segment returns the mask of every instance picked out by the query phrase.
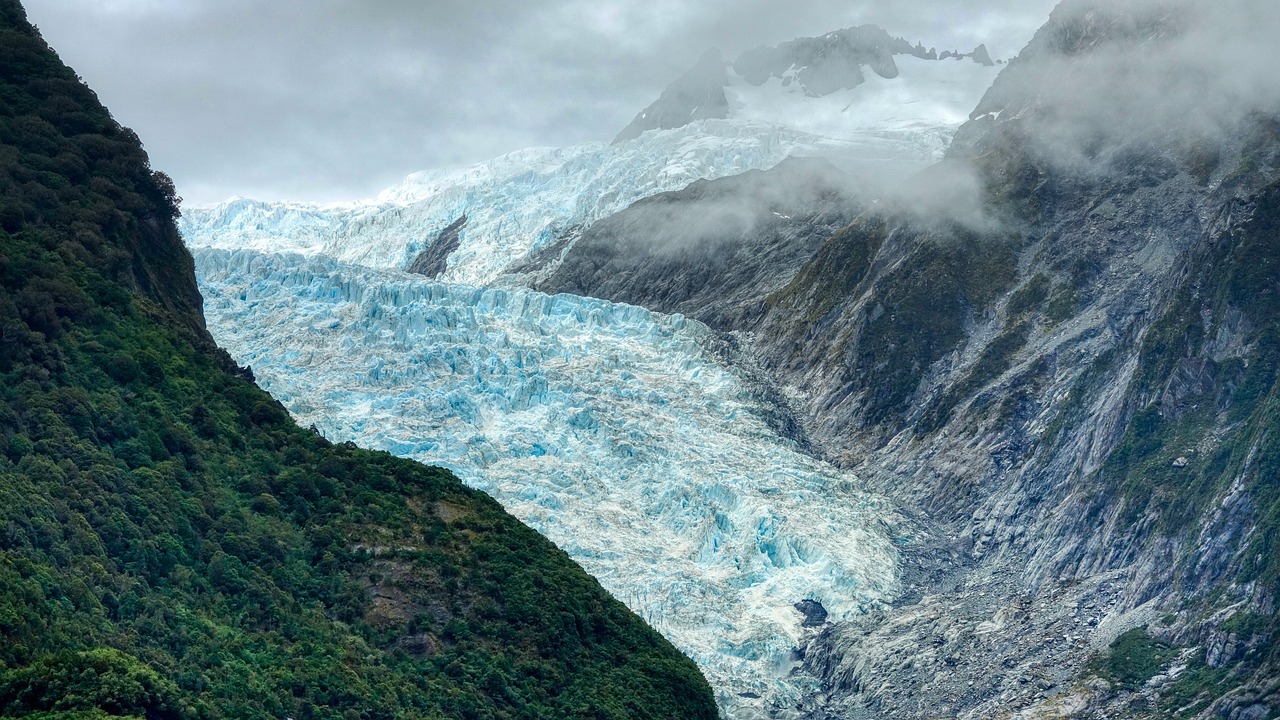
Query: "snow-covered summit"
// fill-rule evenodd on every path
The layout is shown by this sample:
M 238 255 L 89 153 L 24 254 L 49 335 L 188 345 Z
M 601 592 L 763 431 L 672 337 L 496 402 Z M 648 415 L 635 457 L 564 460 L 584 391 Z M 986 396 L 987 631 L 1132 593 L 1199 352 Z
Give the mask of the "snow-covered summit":
M 822 156 L 871 183 L 901 178 L 941 158 L 955 132 L 995 77 L 995 69 L 978 63 L 927 59 L 931 52 L 884 36 L 888 49 L 906 51 L 890 57 L 896 77 L 871 71 L 858 83 L 817 95 L 813 89 L 837 56 L 822 49 L 839 45 L 850 31 L 789 42 L 782 60 L 749 52 L 729 67 L 714 53 L 708 54 L 672 97 L 697 104 L 712 90 L 722 95 L 727 117 L 713 103 L 686 115 L 680 127 L 648 131 L 621 143 L 590 142 L 566 148 L 529 148 L 474 165 L 420 172 L 371 199 L 333 204 L 258 201 L 239 198 L 210 206 L 188 208 L 179 226 L 191 246 L 326 255 L 342 261 L 377 268 L 407 268 L 445 230 L 465 215 L 468 221 L 455 238 L 457 249 L 443 254 L 441 280 L 482 286 L 501 282 L 504 271 L 562 237 L 654 194 L 681 189 L 694 182 L 772 167 L 789 156 Z
M 620 132 L 614 143 L 634 139 L 651 130 L 677 128 L 703 118 L 760 119 L 793 127 L 809 126 L 804 119 L 816 109 L 824 115 L 821 133 L 841 137 L 875 124 L 886 105 L 903 106 L 904 96 L 933 100 L 941 93 L 944 109 L 937 102 L 915 109 L 907 98 L 905 111 L 912 121 L 928 124 L 953 123 L 965 117 L 997 72 L 984 44 L 969 53 L 936 50 L 892 36 L 874 24 L 839 30 L 822 36 L 799 38 L 776 46 L 755 48 L 744 53 L 731 63 L 725 63 L 716 50 L 708 53 Z M 856 92 L 870 81 L 901 80 L 902 88 L 891 88 L 879 81 Z M 811 102 L 831 98 L 832 103 Z M 969 58 L 972 62 L 947 62 Z

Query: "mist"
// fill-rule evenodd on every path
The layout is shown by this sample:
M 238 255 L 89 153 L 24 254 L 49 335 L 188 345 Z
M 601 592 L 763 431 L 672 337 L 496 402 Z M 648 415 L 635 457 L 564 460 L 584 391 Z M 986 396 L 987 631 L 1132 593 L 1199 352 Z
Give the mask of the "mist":
M 1280 76 L 1276 71 L 1276 38 L 1280 36 L 1280 4 L 1270 0 L 1234 0 L 1220 4 L 1203 0 L 1066 0 L 1054 10 L 1049 21 L 999 76 L 955 138 L 947 160 L 912 177 L 886 196 L 893 213 L 932 223 L 954 223 L 983 234 L 1003 231 L 1003 219 L 992 216 L 988 186 L 989 157 L 1018 149 L 1049 171 L 1085 177 L 1132 175 L 1132 162 L 1155 160 L 1186 169 L 1199 163 L 1207 174 L 1218 161 L 1237 151 L 1258 118 L 1280 116 Z
M 1229 144 L 1252 115 L 1280 113 L 1280 81 L 1275 73 L 1275 39 L 1280 33 L 1280 6 L 1271 0 L 1236 0 L 1219 4 L 1202 0 L 1125 0 L 1107 3 L 1082 0 L 1067 0 L 1052 13 L 1051 21 L 1001 75 L 973 115 L 978 123 L 1025 120 L 1035 148 L 1045 160 L 1062 167 L 1095 167 L 1111 153 L 1134 143 L 1158 147 Z
M 684 254 L 690 251 L 703 256 L 723 246 L 739 244 L 764 232 L 775 232 L 797 218 L 804 218 L 836 204 L 846 207 L 859 207 L 867 203 L 866 180 L 842 170 L 824 159 L 791 157 L 768 171 L 757 170 L 712 181 L 699 181 L 683 190 L 658 195 L 639 201 L 623 212 L 599 222 L 589 233 L 611 237 L 612 243 L 625 245 L 628 251 L 658 256 Z

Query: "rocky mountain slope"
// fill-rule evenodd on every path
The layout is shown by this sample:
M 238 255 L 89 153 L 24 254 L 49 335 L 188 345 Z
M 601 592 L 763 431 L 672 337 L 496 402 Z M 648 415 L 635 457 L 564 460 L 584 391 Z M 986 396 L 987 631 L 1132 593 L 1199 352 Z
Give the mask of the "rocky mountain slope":
M 783 288 L 769 295 L 763 316 L 735 323 L 784 390 L 813 446 L 919 516 L 924 531 L 905 552 L 904 592 L 892 609 L 828 627 L 806 653 L 805 668 L 823 678 L 826 690 L 806 705 L 813 717 L 1275 717 L 1280 708 L 1276 612 L 1280 499 L 1276 482 L 1276 273 L 1280 112 L 1275 83 L 1247 60 L 1262 55 L 1275 13 L 1248 1 L 1220 11 L 1198 2 L 1103 4 L 1069 0 L 1002 74 L 959 133 L 946 161 L 827 240 Z M 605 297 L 644 297 L 655 310 L 674 309 L 647 281 L 627 288 L 611 278 L 643 277 L 653 261 L 641 254 L 581 291 Z M 561 266 L 592 262 L 568 253 Z M 711 302 L 681 312 L 713 312 Z
M 119 125 L 44 43 L 15 0 L 1 0 L 0 19 L 0 632 L 0 714 L 6 717 L 151 719 L 249 717 L 716 718 L 711 691 L 693 663 L 608 594 L 561 551 L 445 470 L 329 442 L 300 427 L 206 333 L 193 266 L 173 223 L 179 208 L 169 178 L 152 171 L 136 135 Z
M 831 235 L 848 224 L 871 200 L 863 196 L 856 179 L 823 160 L 792 158 L 767 171 L 755 171 L 717 180 L 696 182 L 683 190 L 651 196 L 545 250 L 511 271 L 525 284 L 543 292 L 601 297 L 671 313 L 682 313 L 719 330 L 735 329 L 763 311 L 765 297 L 786 286 Z

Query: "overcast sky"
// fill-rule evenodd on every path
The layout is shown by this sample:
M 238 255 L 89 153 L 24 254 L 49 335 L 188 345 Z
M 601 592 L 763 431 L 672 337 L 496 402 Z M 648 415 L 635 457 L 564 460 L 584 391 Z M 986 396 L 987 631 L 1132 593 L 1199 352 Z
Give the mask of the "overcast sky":
M 730 58 L 749 48 L 863 23 L 877 23 L 893 34 L 934 47 L 967 50 L 984 41 L 995 58 L 1013 57 L 1047 18 L 1056 0 L 322 0 L 25 0 L 29 17 L 64 60 L 93 87 L 118 120 L 139 132 L 156 167 L 171 173 L 188 203 L 214 202 L 232 195 L 324 201 L 370 197 L 414 170 L 479 161 L 523 147 L 609 140 L 709 47 L 718 47 Z

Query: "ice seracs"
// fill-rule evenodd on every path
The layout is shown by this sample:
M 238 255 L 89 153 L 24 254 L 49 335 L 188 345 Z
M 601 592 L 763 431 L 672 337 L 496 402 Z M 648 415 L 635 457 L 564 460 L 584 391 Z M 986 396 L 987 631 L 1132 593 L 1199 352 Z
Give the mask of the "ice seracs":
M 323 254 L 348 262 L 379 268 L 407 267 L 428 242 L 464 214 L 469 217 L 457 250 L 449 256 L 443 281 L 489 284 L 507 267 L 571 229 L 617 212 L 635 201 L 657 193 L 682 188 L 700 178 L 715 178 L 774 165 L 792 154 L 811 155 L 857 151 L 847 143 L 765 124 L 713 120 L 675 130 L 653 133 L 621 145 L 589 143 L 562 149 L 542 148 L 524 150 L 472 167 L 416 173 L 371 201 L 324 205 L 288 202 L 263 203 L 239 199 L 186 212 L 180 225 L 189 246 L 270 251 L 278 247 L 304 254 Z M 882 155 L 917 150 L 894 147 L 880 138 L 868 138 L 866 151 Z
M 289 408 L 301 423 L 317 425 L 327 436 L 449 467 L 566 550 L 607 588 L 698 662 L 735 718 L 792 705 L 807 681 L 785 674 L 806 619 L 795 603 L 817 601 L 837 620 L 874 608 L 893 595 L 897 553 L 885 529 L 894 514 L 884 502 L 861 490 L 857 478 L 811 458 L 774 434 L 762 418 L 762 405 L 734 372 L 718 364 L 706 347 L 714 336 L 697 322 L 594 299 L 443 284 L 398 271 L 378 272 L 321 258 L 206 249 L 195 252 L 211 331 L 240 363 L 251 365 L 260 383 Z

